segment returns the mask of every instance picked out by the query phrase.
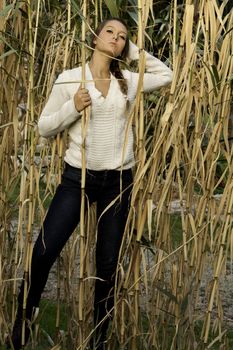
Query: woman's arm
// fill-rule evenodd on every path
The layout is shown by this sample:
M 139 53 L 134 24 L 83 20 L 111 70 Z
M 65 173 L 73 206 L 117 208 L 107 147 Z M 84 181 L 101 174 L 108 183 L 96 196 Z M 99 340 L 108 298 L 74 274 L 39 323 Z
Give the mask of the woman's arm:
M 68 84 L 71 79 L 68 71 L 64 71 L 66 72 L 61 73 L 53 86 L 52 91 L 39 119 L 38 124 L 39 134 L 44 137 L 48 137 L 53 136 L 65 129 L 78 119 L 79 119 L 81 115 L 76 109 L 75 105 L 74 98 L 70 96 L 68 88 Z
M 145 92 L 150 92 L 160 88 L 167 85 L 171 83 L 172 79 L 172 72 L 170 68 L 165 65 L 165 64 L 155 57 L 146 52 L 145 51 L 146 58 L 146 62 L 145 67 L 146 71 L 144 74 L 143 83 L 143 87 Z M 139 48 L 134 44 L 130 40 L 128 59 L 130 61 L 139 59 Z M 136 91 L 138 83 L 139 75 L 140 74 L 131 72 L 131 79 L 132 88 Z

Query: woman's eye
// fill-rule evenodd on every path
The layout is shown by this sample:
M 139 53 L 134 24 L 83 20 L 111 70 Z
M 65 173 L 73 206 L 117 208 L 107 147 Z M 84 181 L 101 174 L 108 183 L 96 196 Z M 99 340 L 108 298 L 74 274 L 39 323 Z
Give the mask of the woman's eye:
M 108 33 L 112 33 L 113 31 L 110 29 L 107 30 Z
M 120 37 L 125 41 L 127 39 L 123 36 Z

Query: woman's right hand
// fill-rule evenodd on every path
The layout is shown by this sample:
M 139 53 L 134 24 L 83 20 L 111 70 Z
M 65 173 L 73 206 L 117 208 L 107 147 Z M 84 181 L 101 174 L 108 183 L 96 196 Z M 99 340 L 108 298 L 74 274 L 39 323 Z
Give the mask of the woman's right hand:
M 88 90 L 84 88 L 81 87 L 81 84 L 79 88 L 77 91 L 74 96 L 74 101 L 76 110 L 79 112 L 80 112 L 90 105 L 91 105 L 91 98 Z

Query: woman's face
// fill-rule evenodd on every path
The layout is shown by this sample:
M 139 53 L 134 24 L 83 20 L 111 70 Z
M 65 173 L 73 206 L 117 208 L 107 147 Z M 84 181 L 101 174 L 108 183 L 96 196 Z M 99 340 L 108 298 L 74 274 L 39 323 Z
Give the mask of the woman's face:
M 120 22 L 116 20 L 109 20 L 105 25 L 99 34 L 98 37 L 95 38 L 93 42 L 95 45 L 95 50 L 101 51 L 113 57 L 117 57 L 120 56 L 125 46 L 127 37 L 127 30 L 125 26 Z

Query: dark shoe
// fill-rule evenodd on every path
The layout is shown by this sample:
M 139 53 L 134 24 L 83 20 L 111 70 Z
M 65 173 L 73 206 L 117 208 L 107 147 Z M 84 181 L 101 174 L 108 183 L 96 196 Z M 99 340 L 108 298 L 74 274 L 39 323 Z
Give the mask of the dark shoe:
M 102 337 L 95 339 L 91 339 L 90 345 L 90 349 L 93 350 L 103 350 L 107 349 L 106 345 L 107 341 L 106 343 L 106 337 Z
M 6 343 L 7 347 L 7 349 L 12 349 L 11 343 L 14 345 L 14 350 L 20 350 L 22 347 L 23 336 L 22 338 L 23 329 L 22 331 L 23 325 L 23 320 L 18 318 L 16 318 L 13 329 L 11 337 L 11 341 L 10 343 L 10 339 L 8 338 Z M 24 343 L 25 344 L 26 344 L 29 338 L 30 333 L 30 329 L 28 325 L 28 321 L 25 321 Z
M 18 350 L 22 349 L 23 337 L 23 311 L 21 307 L 19 307 L 17 313 L 12 332 L 11 338 L 8 337 L 8 338 L 6 342 L 7 349 L 12 349 L 12 344 L 14 348 L 14 350 Z M 33 309 L 31 308 L 31 309 L 26 311 L 26 318 L 24 324 L 25 324 L 24 329 L 24 345 L 26 345 L 28 341 L 30 334 L 30 327 L 32 323 Z
M 104 350 L 108 348 L 104 345 L 106 344 L 102 342 L 100 342 L 97 344 L 94 343 L 90 344 L 90 348 L 88 349 L 93 350 Z

